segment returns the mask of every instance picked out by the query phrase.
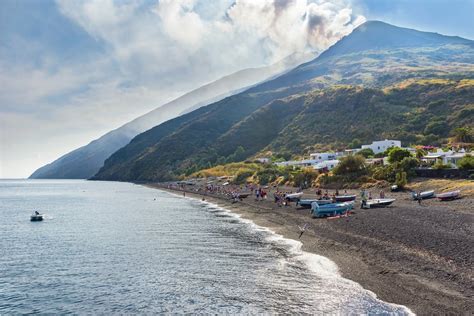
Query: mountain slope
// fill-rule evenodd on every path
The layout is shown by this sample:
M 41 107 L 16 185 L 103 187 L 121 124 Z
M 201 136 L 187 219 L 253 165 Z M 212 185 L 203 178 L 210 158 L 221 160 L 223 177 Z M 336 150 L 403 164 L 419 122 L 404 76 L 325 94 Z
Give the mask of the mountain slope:
M 472 86 L 468 80 L 461 84 L 461 79 L 474 79 L 474 52 L 472 41 L 435 34 L 409 30 L 411 38 L 431 38 L 422 41 L 420 46 L 408 45 L 405 36 L 407 29 L 390 26 L 388 31 L 378 34 L 392 39 L 391 47 L 380 50 L 380 41 L 373 39 L 347 53 L 340 51 L 338 42 L 319 57 L 279 77 L 201 109 L 196 113 L 167 122 L 176 126 L 155 138 L 156 131 L 164 130 L 164 126 L 158 126 L 133 139 L 129 144 L 111 156 L 94 179 L 133 180 L 147 181 L 166 180 L 218 163 L 242 160 L 264 150 L 301 154 L 306 148 L 317 145 L 327 146 L 350 142 L 354 135 L 367 140 L 385 135 L 399 135 L 406 141 L 410 139 L 421 140 L 429 122 L 435 124 L 452 113 L 472 113 Z M 349 43 L 360 37 L 360 30 L 365 27 L 364 34 L 377 34 L 381 24 L 368 22 L 340 41 Z M 452 128 L 471 120 L 458 115 L 450 119 L 449 124 L 440 128 L 446 134 Z M 404 115 L 412 116 L 426 121 L 403 125 Z M 442 101 L 453 96 L 458 104 L 452 105 L 457 111 L 451 112 L 444 107 L 451 103 Z M 392 87 L 396 84 L 401 85 L 403 92 L 397 95 Z M 442 82 L 448 94 L 437 93 Z M 432 97 L 424 99 L 418 96 L 418 92 Z M 427 115 L 417 115 L 417 111 L 426 111 Z M 438 104 L 432 108 L 423 102 Z M 349 86 L 345 88 L 337 88 L 341 85 Z
M 309 59 L 311 55 L 305 54 L 294 54 L 275 64 L 268 67 L 245 69 L 232 74 L 190 92 L 108 133 L 84 146 L 64 155 L 53 162 L 40 168 L 33 173 L 29 178 L 90 178 L 102 167 L 106 158 L 119 149 L 129 143 L 134 136 L 172 118 L 199 108 L 204 105 L 217 101 L 274 76 L 280 74 Z

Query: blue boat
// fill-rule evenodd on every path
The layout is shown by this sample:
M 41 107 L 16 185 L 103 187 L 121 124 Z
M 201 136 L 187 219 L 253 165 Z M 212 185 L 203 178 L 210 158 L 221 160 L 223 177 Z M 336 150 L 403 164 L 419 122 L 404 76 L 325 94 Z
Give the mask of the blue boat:
M 341 203 L 334 203 L 322 205 L 318 205 L 318 203 L 314 201 L 311 205 L 311 213 L 313 218 L 328 217 L 336 216 L 345 214 L 347 212 L 353 208 L 353 203 L 346 203 L 348 202 Z
M 297 206 L 301 207 L 302 208 L 310 209 L 313 202 L 317 202 L 319 206 L 320 205 L 329 204 L 334 203 L 330 200 L 326 200 L 312 199 L 304 199 L 306 200 L 301 200 L 297 202 Z

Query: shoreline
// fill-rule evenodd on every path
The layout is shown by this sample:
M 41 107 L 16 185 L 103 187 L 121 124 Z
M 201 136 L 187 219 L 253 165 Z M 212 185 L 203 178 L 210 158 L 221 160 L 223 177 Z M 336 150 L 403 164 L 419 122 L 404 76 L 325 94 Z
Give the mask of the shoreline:
M 436 212 L 439 206 L 433 206 L 436 201 L 423 201 L 425 205 L 419 206 L 411 201 L 406 201 L 401 198 L 407 193 L 396 193 L 397 201 L 401 200 L 400 206 L 381 209 L 363 210 L 356 209 L 354 215 L 336 220 L 312 219 L 309 214 L 309 210 L 297 210 L 294 206 L 286 207 L 277 207 L 270 201 L 255 201 L 250 197 L 235 204 L 223 197 L 186 190 L 186 196 L 198 199 L 205 198 L 207 202 L 213 203 L 238 215 L 285 238 L 298 241 L 299 227 L 309 222 L 310 228 L 306 230 L 301 239 L 303 251 L 325 257 L 337 264 L 340 275 L 359 284 L 365 289 L 374 293 L 378 299 L 388 303 L 405 306 L 413 312 L 421 315 L 445 313 L 466 314 L 474 310 L 472 282 L 472 254 L 470 253 L 469 240 L 465 240 L 465 262 L 457 262 L 448 256 L 436 253 L 431 247 L 434 240 L 423 247 L 404 240 L 403 236 L 393 236 L 397 229 L 375 225 L 381 219 L 383 224 L 391 221 L 394 212 L 402 210 L 410 212 L 420 207 L 428 207 Z M 472 208 L 473 203 L 472 198 L 467 198 L 460 203 L 450 204 L 459 210 L 448 210 L 458 217 L 456 222 L 469 220 L 466 225 L 472 224 L 473 215 Z M 149 183 L 142 185 L 180 195 L 182 190 L 171 189 L 158 184 Z M 428 233 L 414 230 L 415 240 Z M 417 221 L 414 226 L 426 227 L 423 222 Z M 405 223 L 413 222 L 411 215 Z M 420 211 L 415 210 L 415 219 Z M 468 232 L 472 231 L 472 226 L 467 228 Z M 383 238 L 384 232 L 390 238 Z M 472 234 L 465 237 L 472 238 Z M 450 233 L 448 228 L 446 234 Z

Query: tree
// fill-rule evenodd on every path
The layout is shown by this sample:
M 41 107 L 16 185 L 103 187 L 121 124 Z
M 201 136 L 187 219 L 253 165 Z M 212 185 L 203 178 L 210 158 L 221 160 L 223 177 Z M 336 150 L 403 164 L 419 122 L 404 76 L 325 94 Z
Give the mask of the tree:
M 470 170 L 474 169 L 474 156 L 467 154 L 469 155 L 467 155 L 458 161 L 457 165 L 459 169 Z
M 373 157 L 375 155 L 372 149 L 370 148 L 365 148 L 361 150 L 356 153 L 358 155 L 360 155 L 364 157 L 365 158 Z
M 311 186 L 312 182 L 318 177 L 319 173 L 312 168 L 305 168 L 298 172 L 294 175 L 294 185 L 298 187 L 305 188 Z
M 357 155 L 350 155 L 345 157 L 341 158 L 337 166 L 334 168 L 333 173 L 336 175 L 343 175 L 360 172 L 364 170 L 365 170 L 366 166 L 365 163 L 365 159 L 363 156 Z
M 397 147 L 395 147 L 391 149 L 388 154 L 388 161 L 391 163 L 400 162 L 406 157 L 410 157 L 411 155 L 409 151 L 408 150 Z
M 419 149 L 416 149 L 416 155 L 415 153 L 416 158 L 420 159 L 426 155 L 427 153 L 427 151 L 421 148 L 417 148 Z
M 454 140 L 457 142 L 463 142 L 467 143 L 469 142 L 473 142 L 474 140 L 473 134 L 471 128 L 467 127 L 460 127 L 453 130 Z
M 400 188 L 404 188 L 406 186 L 407 182 L 407 173 L 403 171 L 401 171 L 396 174 L 396 179 L 395 184 Z

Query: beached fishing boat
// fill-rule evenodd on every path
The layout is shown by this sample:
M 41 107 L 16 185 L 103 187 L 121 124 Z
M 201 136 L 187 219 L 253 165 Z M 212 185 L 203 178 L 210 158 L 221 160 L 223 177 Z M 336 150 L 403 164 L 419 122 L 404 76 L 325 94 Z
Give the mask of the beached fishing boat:
M 302 208 L 311 208 L 311 205 L 313 202 L 317 202 L 319 206 L 320 205 L 329 204 L 333 203 L 332 200 L 312 199 L 307 199 L 303 200 L 299 200 L 296 205 Z
M 385 207 L 390 205 L 396 200 L 394 199 L 390 199 L 386 198 L 388 199 L 376 199 L 368 200 L 360 206 L 363 208 L 367 209 L 381 207 Z
M 297 192 L 299 193 L 286 194 L 285 197 L 286 200 L 291 202 L 300 200 L 301 196 L 302 198 L 303 192 Z
M 346 213 L 352 209 L 353 207 L 353 203 L 343 202 L 345 203 L 334 203 L 322 205 L 318 205 L 318 203 L 317 202 L 313 202 L 311 208 L 311 213 L 313 218 L 330 217 L 334 216 L 338 216 Z
M 423 199 L 427 199 L 432 198 L 435 196 L 434 190 L 429 190 L 431 191 L 426 191 L 419 193 L 419 194 L 415 192 L 411 192 L 411 193 L 413 200 L 418 200 L 419 198 Z
M 459 198 L 460 192 L 460 190 L 455 190 L 457 191 L 453 191 L 437 194 L 436 197 L 442 201 L 446 201 L 453 200 Z
M 340 195 L 335 197 L 336 202 L 343 202 L 354 201 L 356 199 L 356 195 Z
M 239 193 L 237 194 L 237 198 L 241 199 L 246 198 L 252 193 L 248 193 L 246 192 L 244 193 Z
M 43 215 L 41 214 L 33 214 L 32 216 L 31 214 L 30 221 L 43 221 Z

